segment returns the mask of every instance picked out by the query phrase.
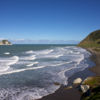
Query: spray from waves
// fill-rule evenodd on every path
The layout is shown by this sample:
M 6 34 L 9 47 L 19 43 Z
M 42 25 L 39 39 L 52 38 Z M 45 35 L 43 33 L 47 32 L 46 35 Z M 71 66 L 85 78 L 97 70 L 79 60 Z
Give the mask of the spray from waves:
M 7 71 L 10 67 L 10 66 L 2 64 L 0 66 L 0 72 L 2 72 Z
M 10 55 L 10 52 L 6 52 L 3 54 L 7 55 Z
M 8 71 L 3 73 L 2 71 L 0 74 L 0 75 L 4 75 L 9 74 L 21 72 L 31 70 L 40 69 L 45 67 L 47 66 L 40 66 L 36 67 L 26 68 L 13 70 L 12 71 Z
M 49 87 L 48 86 L 47 90 L 44 88 L 37 88 L 39 87 L 34 88 L 30 87 L 32 88 L 27 87 L 19 88 L 14 88 L 8 89 L 10 88 L 6 89 L 0 89 L 0 100 L 36 100 L 41 98 L 46 95 L 48 95 L 55 92 L 55 90 L 56 90 L 61 86 L 57 86 L 53 85 Z
M 14 57 L 6 58 L 0 58 L 0 63 L 8 65 L 10 65 L 14 64 L 18 62 L 19 58 L 18 56 L 12 56 Z
M 7 65 L 12 65 L 18 62 L 19 58 L 18 56 L 14 56 L 10 58 L 9 59 L 7 63 Z
M 43 57 L 50 58 L 58 58 L 62 56 L 63 56 L 63 54 L 53 55 L 55 54 L 51 55 L 48 55 Z
M 62 54 L 58 55 L 53 57 L 58 58 L 64 55 Z
M 25 59 L 28 60 L 35 60 L 36 59 L 36 55 L 33 55 L 27 58 Z
M 80 54 L 78 58 L 73 61 L 76 61 L 77 62 L 76 65 L 79 65 L 85 58 L 84 54 Z
M 20 57 L 20 60 L 35 60 L 36 59 L 36 55 L 29 55 L 31 56 L 24 57 Z
M 24 91 L 17 97 L 17 100 L 35 100 L 41 98 L 43 98 L 41 97 L 46 95 L 44 94 L 48 94 L 47 90 L 46 90 L 43 88 L 34 88 L 33 90 L 32 88 L 30 92 L 30 90 Z
M 63 62 L 58 64 L 52 64 L 49 66 L 60 66 L 66 64 L 72 63 L 72 61 L 65 61 L 67 62 Z
M 7 58 L 3 59 L 0 59 L 0 72 L 2 72 L 7 71 L 10 67 L 10 65 L 16 64 L 18 62 L 19 58 L 18 56 L 14 56 L 9 58 L 5 59 Z
M 41 54 L 45 55 L 43 54 L 48 54 L 54 51 L 53 49 L 49 50 L 47 48 L 47 50 L 35 51 L 29 50 L 31 51 L 27 51 L 24 53 L 29 54 L 34 54 L 32 53 L 39 55 Z
M 65 76 L 65 72 L 66 72 L 75 68 L 76 67 L 72 67 L 68 69 L 66 69 L 58 73 L 59 77 L 63 80 L 63 84 L 66 85 L 68 84 L 67 79 L 68 81 L 68 77 Z
M 40 62 L 33 62 L 35 63 L 31 63 L 25 66 L 33 66 L 34 64 L 38 64 Z
M 32 50 L 24 52 L 27 54 L 31 54 L 35 52 Z
M 48 54 L 54 51 L 53 49 L 49 50 L 45 50 L 37 53 L 40 54 L 44 54 L 42 55 L 47 54 Z
M 49 58 L 53 59 L 58 58 L 64 55 L 62 54 L 53 54 L 55 53 L 52 54 L 48 55 L 50 54 L 46 55 L 42 56 L 44 55 L 40 56 L 42 55 L 39 55 L 38 58 Z

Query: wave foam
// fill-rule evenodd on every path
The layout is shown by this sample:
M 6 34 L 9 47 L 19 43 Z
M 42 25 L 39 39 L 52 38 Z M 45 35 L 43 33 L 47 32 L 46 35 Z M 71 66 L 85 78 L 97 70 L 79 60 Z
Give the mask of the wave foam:
M 33 53 L 38 55 L 41 54 L 48 54 L 54 51 L 53 49 L 49 50 L 47 48 L 47 50 L 35 51 L 29 50 L 31 51 L 26 51 L 26 54 L 32 54 Z
M 38 62 L 36 62 L 32 63 L 25 66 L 33 66 L 34 64 L 38 64 Z
M 10 65 L 16 64 L 18 62 L 19 58 L 18 56 L 14 56 L 6 59 L 0 59 L 0 72 L 2 72 L 7 71 L 10 67 Z
M 31 50 L 30 51 L 26 51 L 26 54 L 31 54 L 35 52 Z
M 19 58 L 18 56 L 14 56 L 12 57 L 8 60 L 7 65 L 12 65 L 18 62 Z
M 5 72 L 4 73 L 0 73 L 0 75 L 3 75 L 16 73 L 26 71 L 31 70 L 40 69 L 45 67 L 47 66 L 40 66 L 36 67 L 26 68 L 14 70 Z
M 39 53 L 40 54 L 48 54 L 54 51 L 53 49 L 51 50 L 45 50 Z
M 20 60 L 35 60 L 36 59 L 36 55 L 32 55 L 30 56 L 24 57 L 20 57 Z
M 37 88 L 39 87 L 34 88 L 30 87 L 32 88 L 27 87 L 19 88 L 12 88 L 4 89 L 0 89 L 0 100 L 36 100 L 42 98 L 42 97 L 54 92 L 59 88 L 59 86 L 55 86 L 53 85 L 52 87 L 48 87 L 47 91 L 45 88 Z
M 3 54 L 8 55 L 10 54 L 10 52 L 6 52 Z
M 7 71 L 10 67 L 11 66 L 5 65 L 0 65 L 0 72 L 2 72 Z
M 72 61 L 68 61 L 70 62 L 65 62 L 57 64 L 49 65 L 52 66 L 60 66 L 66 64 L 72 63 Z

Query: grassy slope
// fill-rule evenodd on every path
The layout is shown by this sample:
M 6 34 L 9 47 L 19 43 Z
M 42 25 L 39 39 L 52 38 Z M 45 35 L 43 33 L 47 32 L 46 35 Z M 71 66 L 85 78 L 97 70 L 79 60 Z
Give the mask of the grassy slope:
M 96 30 L 98 31 L 95 31 L 91 33 L 82 41 L 78 44 L 78 46 L 85 47 L 85 48 L 94 47 L 100 47 L 100 30 Z

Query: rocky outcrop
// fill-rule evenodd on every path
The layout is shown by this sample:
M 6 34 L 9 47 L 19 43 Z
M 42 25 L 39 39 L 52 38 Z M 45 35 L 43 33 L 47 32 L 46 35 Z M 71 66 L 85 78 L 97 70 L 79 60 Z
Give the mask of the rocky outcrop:
M 74 80 L 73 83 L 74 84 L 79 84 L 83 81 L 82 80 L 81 78 L 78 78 Z
M 80 85 L 80 88 L 83 93 L 86 93 L 90 88 L 90 86 L 88 85 Z
M 12 45 L 11 42 L 10 42 L 7 40 L 2 40 L 1 42 L 0 40 L 0 45 Z

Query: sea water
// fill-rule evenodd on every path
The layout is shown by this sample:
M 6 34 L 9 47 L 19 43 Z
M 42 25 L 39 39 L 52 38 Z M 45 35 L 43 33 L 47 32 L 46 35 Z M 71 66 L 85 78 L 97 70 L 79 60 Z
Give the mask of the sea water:
M 55 83 L 59 83 L 65 85 L 69 84 L 68 83 L 68 78 L 75 73 L 76 73 L 83 70 L 88 67 L 91 66 L 90 63 L 89 58 L 91 54 L 87 51 L 86 50 L 79 47 L 74 46 L 70 45 L 45 45 L 39 44 L 37 45 L 20 45 L 4 46 L 0 46 L 0 100 L 33 100 L 41 98 L 56 91 L 60 86 L 59 85 L 55 85 Z M 67 73 L 66 75 L 64 74 Z

